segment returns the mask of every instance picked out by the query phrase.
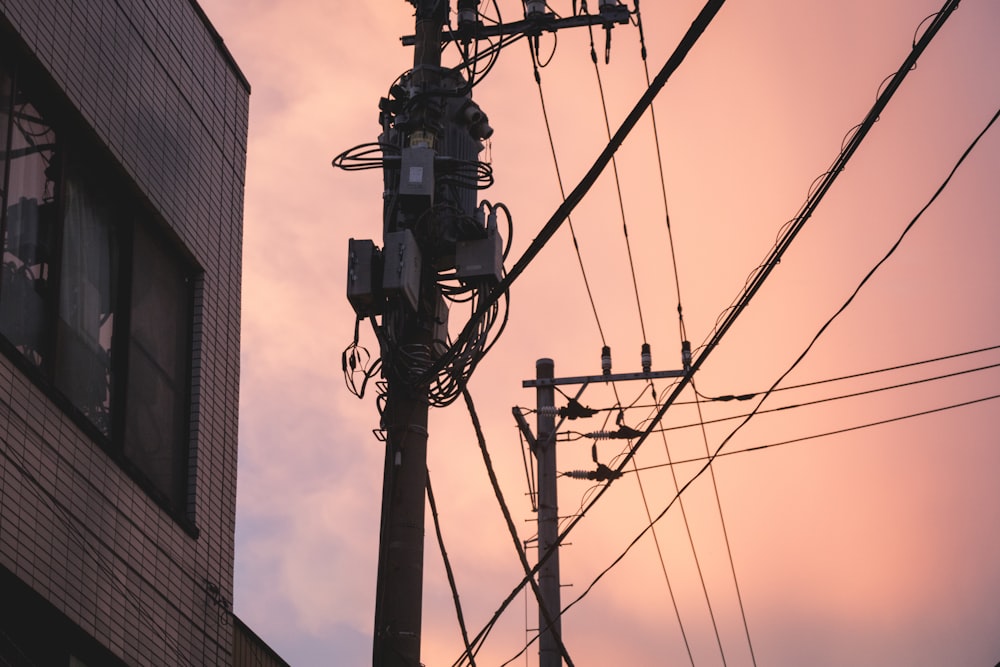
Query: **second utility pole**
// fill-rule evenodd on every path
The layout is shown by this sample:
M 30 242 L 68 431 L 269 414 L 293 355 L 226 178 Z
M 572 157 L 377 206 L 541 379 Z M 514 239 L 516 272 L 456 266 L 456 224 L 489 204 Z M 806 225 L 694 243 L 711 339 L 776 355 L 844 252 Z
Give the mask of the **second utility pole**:
M 553 384 L 539 383 L 536 388 L 537 426 L 536 452 L 538 487 L 538 559 L 542 564 L 538 572 L 540 600 L 539 611 L 539 667 L 562 667 L 562 654 L 560 649 L 561 627 L 560 615 L 561 605 L 558 543 L 558 514 L 554 392 Z M 536 361 L 536 380 L 552 380 L 554 376 L 554 364 L 551 359 L 543 358 Z M 548 610 L 552 620 L 551 625 L 547 622 L 544 610 Z M 552 555 L 545 559 L 550 550 Z

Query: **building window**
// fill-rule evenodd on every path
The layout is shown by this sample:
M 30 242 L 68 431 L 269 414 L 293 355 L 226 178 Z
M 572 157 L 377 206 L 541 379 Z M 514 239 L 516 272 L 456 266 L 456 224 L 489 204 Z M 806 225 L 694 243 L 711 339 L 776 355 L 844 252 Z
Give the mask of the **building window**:
M 131 262 L 144 270 L 132 272 L 131 288 L 127 393 L 125 398 L 124 453 L 160 488 L 179 501 L 186 496 L 188 400 L 190 353 L 192 286 L 191 278 L 171 254 L 141 225 L 134 225 Z
M 45 315 L 51 279 L 50 260 L 52 255 L 55 199 L 55 133 L 32 104 L 28 102 L 15 86 L 12 72 L 4 71 L 0 77 L 4 89 L 0 93 L 0 121 L 4 124 L 0 131 L 3 137 L 3 270 L 0 276 L 0 286 L 3 290 L 0 302 L 0 330 L 30 362 L 38 366 L 45 364 Z
M 52 104 L 48 95 L 42 105 L 36 88 L 21 84 L 30 79 L 15 69 L 11 59 L 0 58 L 0 222 L 3 254 L 0 276 L 0 332 L 7 352 L 23 360 L 22 366 L 59 400 L 97 441 L 167 507 L 183 518 L 187 494 L 188 426 L 194 269 L 154 223 L 154 214 L 104 156 L 102 150 L 64 113 L 68 105 Z

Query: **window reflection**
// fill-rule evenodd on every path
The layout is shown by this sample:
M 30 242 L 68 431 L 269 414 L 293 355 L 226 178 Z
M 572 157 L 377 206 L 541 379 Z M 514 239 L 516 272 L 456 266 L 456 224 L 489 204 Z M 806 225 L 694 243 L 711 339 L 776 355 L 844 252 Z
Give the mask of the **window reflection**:
M 45 361 L 46 304 L 50 285 L 50 257 L 53 244 L 56 181 L 58 169 L 55 133 L 34 106 L 25 100 L 23 92 L 15 89 L 7 109 L 8 143 L 3 154 L 7 165 L 6 208 L 4 222 L 2 285 L 3 292 L 0 301 L 0 330 L 33 364 L 41 366 Z
M 12 94 L 13 80 L 11 74 L 0 60 L 0 203 L 6 201 L 4 194 L 7 186 L 6 170 L 8 139 L 8 133 L 10 121 L 10 113 L 12 102 Z M 0 221 L 2 221 L 4 211 L 0 210 Z

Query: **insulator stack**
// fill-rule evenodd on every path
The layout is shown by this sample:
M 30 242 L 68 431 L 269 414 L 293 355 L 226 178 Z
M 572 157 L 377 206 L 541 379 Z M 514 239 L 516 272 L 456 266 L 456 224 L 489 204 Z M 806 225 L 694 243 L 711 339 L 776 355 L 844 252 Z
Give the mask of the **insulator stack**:
M 607 376 L 611 374 L 611 351 L 609 346 L 606 345 L 602 347 L 601 358 L 602 373 Z
M 644 373 L 651 373 L 651 349 L 649 343 L 643 343 L 641 350 L 641 365 Z

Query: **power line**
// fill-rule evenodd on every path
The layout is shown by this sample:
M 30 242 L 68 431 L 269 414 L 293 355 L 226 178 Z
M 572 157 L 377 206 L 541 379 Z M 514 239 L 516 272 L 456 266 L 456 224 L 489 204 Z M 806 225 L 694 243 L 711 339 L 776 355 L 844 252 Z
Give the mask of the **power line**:
M 660 71 L 620 127 L 611 141 L 578 185 L 562 203 L 498 287 L 481 304 L 481 308 L 499 297 L 499 292 L 507 290 L 551 238 L 568 215 L 593 185 L 599 175 L 670 77 L 677 69 L 721 8 L 725 0 L 709 0 L 698 15 Z M 492 628 L 496 621 L 523 587 L 529 582 L 544 560 L 544 555 L 503 602 L 477 637 L 476 641 L 480 641 Z M 461 344 L 470 337 L 475 327 L 475 315 L 456 340 L 456 345 Z M 454 346 L 442 356 L 438 363 L 442 367 L 448 364 L 454 355 Z M 559 535 L 558 543 L 562 542 L 582 516 L 582 514 Z M 598 499 L 608 487 L 604 486 L 590 505 Z
M 822 384 L 851 379 L 923 365 L 989 351 L 1000 349 L 1000 345 L 996 345 L 963 352 L 946 355 L 924 360 L 902 364 L 846 375 L 794 385 L 789 385 L 777 388 L 775 392 L 784 391 L 815 386 Z M 756 391 L 754 392 L 746 392 L 736 395 L 731 394 L 713 397 L 698 394 L 706 400 L 721 402 L 736 400 L 747 400 L 762 392 Z M 693 402 L 678 402 L 677 405 L 693 403 Z
M 467 388 L 463 385 L 462 392 L 476 435 L 490 481 L 522 566 L 526 574 L 521 584 L 508 597 L 501 608 L 476 636 L 470 644 L 467 642 L 465 653 L 456 660 L 453 667 L 463 664 L 466 657 L 471 662 L 502 612 L 517 595 L 526 583 L 530 583 L 545 622 L 551 629 L 554 617 L 544 604 L 537 583 L 534 579 L 535 572 L 528 563 L 527 557 L 497 479 L 488 450 L 480 421 L 472 397 Z M 570 667 L 573 663 L 563 643 L 561 636 L 553 630 L 556 640 L 563 658 Z
M 475 312 L 454 342 L 424 375 L 431 377 L 450 364 L 458 352 L 474 334 L 478 327 L 478 321 L 530 264 L 592 187 L 611 159 L 673 73 L 683 62 L 690 51 L 721 8 L 726 0 L 708 0 L 671 55 L 620 126 L 614 136 L 579 183 L 564 200 L 502 281 L 480 302 Z
M 452 593 L 456 614 L 466 651 L 470 658 L 470 666 L 475 667 L 474 659 L 472 654 L 466 626 L 452 567 L 445 546 L 441 529 L 437 508 L 432 489 L 429 470 L 428 469 L 426 483 L 426 491 L 428 502 L 431 512 L 436 536 L 450 588 Z
M 612 154 L 611 159 L 618 194 L 618 198 L 639 318 L 644 344 L 644 353 L 647 348 L 646 343 L 647 338 L 631 248 L 629 239 L 624 205 L 616 159 Z M 537 54 L 534 46 L 531 51 L 535 79 L 538 87 L 548 138 L 554 161 L 561 194 L 565 202 L 565 196 L 554 143 L 541 84 Z M 603 345 L 607 344 L 584 266 L 578 242 L 571 219 L 567 214 L 567 221 L 569 225 L 578 262 Z M 605 98 L 593 42 L 593 34 L 590 30 L 591 56 L 595 69 L 608 139 L 612 140 Z M 657 538 L 656 545 L 670 595 L 676 611 L 676 606 L 659 543 Z M 647 516 L 651 515 L 641 479 L 637 474 L 636 478 Z M 712 613 L 713 624 L 720 649 L 725 660 L 717 625 Z M 703 577 L 702 584 L 711 614 L 711 605 Z M 691 546 L 696 562 L 698 557 L 692 540 Z M 681 623 L 681 630 L 687 645 L 687 639 Z M 617 387 L 613 385 L 614 391 L 617 398 Z
M 993 400 L 1000 399 L 1000 394 L 992 395 L 957 403 L 876 421 L 777 442 L 724 452 L 704 457 L 697 457 L 660 464 L 645 466 L 638 469 L 643 471 L 666 467 L 673 467 L 690 463 L 703 462 L 712 458 L 719 458 L 763 450 L 822 438 L 856 431 L 938 413 L 969 406 Z
M 662 418 L 668 408 L 688 384 L 688 379 L 703 363 L 757 291 L 827 191 L 877 119 L 879 114 L 930 41 L 957 6 L 957 2 L 949 0 L 918 42 L 890 83 L 881 93 L 873 107 L 823 180 L 823 185 L 813 193 L 758 274 L 752 278 L 737 304 L 714 330 L 703 350 L 692 363 L 691 372 L 680 380 L 647 429 L 617 467 L 619 473 L 634 456 L 651 431 Z M 485 305 L 496 299 L 498 291 L 508 289 L 511 282 L 517 278 L 547 242 L 594 182 L 672 72 L 676 69 L 725 1 L 709 0 L 655 80 L 623 123 L 613 140 L 602 153 L 582 181 L 565 200 L 496 290 L 483 301 Z M 486 633 L 544 561 L 544 556 L 501 605 L 488 625 L 480 634 Z M 583 511 L 559 535 L 560 544 L 610 486 L 610 482 L 601 488 Z M 712 464 L 710 459 L 701 470 L 681 488 L 674 500 Z M 474 321 L 469 321 L 457 342 L 468 336 L 474 327 Z M 438 364 L 449 363 L 450 349 Z M 717 456 L 728 439 L 715 451 Z M 660 517 L 673 505 L 672 500 Z M 624 553 L 608 569 L 624 557 Z
M 727 663 L 714 611 L 709 596 L 706 582 L 695 545 L 692 532 L 685 505 L 682 498 L 679 504 L 682 520 L 694 560 L 697 574 L 707 607 L 717 645 L 724 665 Z M 671 477 L 675 492 L 679 492 L 681 487 L 674 468 L 671 468 Z M 665 452 L 669 460 L 670 456 L 669 449 L 665 434 L 661 434 Z M 647 506 L 646 511 L 648 523 L 653 524 L 653 517 Z M 637 476 L 639 469 L 636 459 L 632 458 L 632 464 Z M 655 540 L 656 532 L 655 527 L 650 530 Z M 693 662 L 693 658 L 688 647 L 689 656 Z
M 730 441 L 757 413 L 757 408 L 764 402 L 787 375 L 791 373 L 808 354 L 817 341 L 835 320 L 842 314 L 877 271 L 896 251 L 906 236 L 923 214 L 936 200 L 950 182 L 957 170 L 985 134 L 993 125 L 1000 116 L 1000 108 L 962 154 L 945 179 L 928 201 L 905 227 L 896 241 L 887 252 L 863 278 L 849 297 L 820 328 L 793 363 L 781 374 L 768 391 L 764 393 L 754 410 L 726 436 L 711 455 L 704 458 L 702 467 L 690 478 L 656 518 L 654 523 L 663 517 L 666 513 L 681 497 L 684 491 L 708 469 Z M 617 565 L 648 531 L 652 529 L 651 524 L 646 526 L 616 559 L 597 576 L 578 598 L 564 608 L 563 613 L 581 601 L 606 574 Z M 649 433 L 648 429 L 646 433 L 627 455 L 626 461 L 633 457 L 637 448 Z M 997 395 L 965 403 L 960 405 L 975 403 L 1000 397 Z M 599 499 L 600 494 L 591 502 L 591 506 Z M 619 472 L 624 468 L 624 463 L 617 468 Z M 574 522 L 563 534 L 568 533 Z
M 620 178 L 616 158 L 612 156 L 611 162 L 625 242 L 634 292 L 636 300 L 637 311 L 644 345 L 648 342 L 637 281 L 632 250 L 629 237 Z M 608 140 L 611 141 L 611 131 L 605 95 L 593 38 L 593 26 L 587 26 L 590 39 L 590 53 L 594 68 L 603 115 L 604 123 Z
M 671 394 L 655 414 L 647 428 L 617 467 L 617 472 L 621 472 L 638 450 L 669 408 L 689 383 L 691 378 L 705 362 L 734 323 L 736 318 L 746 307 L 786 251 L 794 237 L 802 228 L 871 128 L 903 79 L 912 69 L 918 57 L 957 6 L 957 0 L 948 0 L 943 8 L 904 61 L 903 65 L 894 76 L 891 84 L 884 89 L 869 112 L 853 134 L 849 143 L 834 162 L 835 168 L 831 168 L 823 178 L 824 186 L 814 191 L 770 255 L 761 266 L 761 270 L 751 279 L 735 306 L 727 309 L 728 315 L 723 315 L 722 323 L 715 328 L 699 355 L 694 358 L 689 373 L 678 381 Z M 559 537 L 561 541 L 610 487 L 610 480 L 597 494 L 579 516 L 572 521 Z
M 875 388 L 831 396 L 757 411 L 757 415 L 776 413 L 835 401 L 878 393 L 917 385 L 1000 367 L 999 363 L 972 368 Z M 729 421 L 746 417 L 748 413 L 744 413 L 708 420 L 702 420 L 697 422 L 660 428 L 652 431 L 662 433 Z M 593 437 L 589 433 L 567 432 L 567 436 L 571 434 L 577 437 L 568 437 L 563 441 L 571 441 L 584 438 Z M 782 389 L 788 389 L 793 387 L 777 388 L 774 393 Z
M 957 6 L 957 2 L 949 0 L 938 14 L 904 61 L 904 65 L 897 72 L 889 86 L 884 89 L 869 112 L 835 162 L 835 166 L 823 178 L 824 185 L 813 192 L 799 215 L 795 218 L 761 270 L 748 284 L 736 307 L 732 308 L 721 324 L 715 328 L 703 350 L 693 361 L 690 373 L 679 380 L 671 394 L 651 421 L 647 429 L 637 440 L 634 446 L 630 448 L 616 468 L 616 472 L 621 472 L 632 459 L 673 402 L 688 384 L 691 377 L 700 367 L 730 328 L 735 320 L 759 289 L 770 272 L 780 259 L 794 237 L 801 229 L 855 151 L 876 121 L 880 113 L 915 63 L 918 57 Z M 704 465 L 678 492 L 656 520 L 662 517 L 690 485 L 705 472 L 731 438 L 753 415 L 752 414 L 726 438 Z M 584 517 L 592 506 L 597 503 L 611 485 L 610 479 L 560 534 L 558 542 L 563 542 L 567 536 Z M 848 301 L 824 326 L 802 354 L 772 387 L 762 400 L 798 365 L 824 330 L 853 299 L 853 295 Z M 602 572 L 578 599 L 563 609 L 563 613 L 582 599 L 605 574 L 613 568 L 645 533 L 651 527 L 651 523 L 606 570 Z M 706 5 L 698 19 L 707 14 L 708 23 L 721 5 L 721 1 L 717 6 Z M 957 164 L 960 164 L 979 138 L 978 136 Z M 918 215 L 903 232 L 904 236 L 922 214 Z M 859 286 L 858 290 L 882 263 L 881 261 Z M 497 613 L 501 613 L 509 602 L 505 602 Z M 536 571 L 544 559 L 541 559 L 532 571 Z M 515 594 L 526 583 L 522 582 L 515 590 Z M 893 253 L 899 242 L 882 261 Z M 939 195 L 940 189 L 932 198 L 931 203 Z M 558 212 L 550 222 L 558 220 Z M 591 173 L 597 169 L 596 163 Z M 952 176 L 948 176 L 945 186 Z M 704 30 L 703 25 L 697 34 Z M 608 153 L 607 149 L 602 156 Z
M 730 308 L 725 311 L 704 345 L 704 352 L 698 358 L 697 367 L 733 324 L 768 277 L 794 239 L 804 226 L 879 118 L 891 98 L 907 76 L 916 66 L 917 60 L 954 10 L 959 6 L 959 0 L 947 0 L 920 39 L 916 41 L 902 65 L 889 79 L 888 85 L 881 87 L 875 103 L 863 120 L 849 132 L 840 153 L 826 172 L 814 181 L 819 183 L 810 191 L 806 201 L 794 218 L 785 225 L 779 239 L 767 258 L 749 278 L 743 291 Z
M 800 442 L 903 420 L 967 406 L 991 400 L 1000 399 L 1000 394 L 996 394 L 977 399 L 889 419 L 853 427 L 767 445 L 759 446 L 736 451 L 724 452 L 717 451 L 710 456 L 676 462 L 667 465 L 678 465 L 682 463 L 703 461 L 706 465 L 684 485 L 682 492 L 717 458 Z M 613 562 L 598 574 L 585 591 L 564 609 L 564 613 L 581 601 L 608 572 L 615 567 L 654 524 L 649 524 L 642 530 Z M 654 523 L 660 520 L 680 497 L 683 493 L 678 493 L 670 501 L 661 513 L 654 519 Z M 658 466 L 649 466 L 641 469 L 645 470 Z
M 665 174 L 655 109 L 655 104 L 650 104 L 649 109 L 657 160 L 657 164 L 663 204 L 665 225 L 667 232 L 673 270 L 677 302 L 679 333 L 682 341 L 687 340 L 686 330 L 683 317 L 683 312 L 679 274 L 676 257 L 676 253 L 669 210 Z M 639 34 L 641 58 L 647 87 L 651 85 L 642 19 L 639 0 L 635 0 L 635 8 L 636 22 Z
M 709 474 L 711 479 L 713 491 L 719 515 L 720 524 L 737 598 L 738 604 L 752 663 L 756 667 L 756 660 L 742 597 L 742 593 L 740 588 L 725 520 L 716 478 L 713 467 L 709 469 Z M 696 403 L 702 439 L 707 454 L 710 450 L 700 402 Z M 696 386 L 693 377 L 691 383 L 692 389 L 696 392 Z
M 538 89 L 542 112 L 552 156 L 561 198 L 565 204 L 566 196 L 558 161 L 551 127 L 546 107 L 539 69 L 539 63 L 536 51 L 536 47 L 529 42 L 535 79 Z M 607 344 L 588 277 L 584 265 L 578 241 L 571 217 L 567 211 L 566 220 L 571 236 L 574 249 L 583 280 L 585 288 L 603 346 Z
M 811 387 L 819 385 L 884 373 L 919 366 L 1000 349 L 1000 345 L 990 346 L 892 366 L 822 379 L 794 385 L 788 385 L 776 388 L 773 393 Z M 707 396 L 699 392 L 698 396 L 707 401 L 719 402 L 742 401 L 751 399 L 764 391 L 759 391 L 713 396 Z M 640 404 L 636 403 L 625 406 L 625 409 L 659 409 L 660 404 Z M 620 406 L 599 408 L 587 408 L 596 411 L 617 411 L 622 410 Z M 693 405 L 698 401 L 675 401 L 673 405 Z M 673 430 L 677 428 L 685 428 L 698 425 L 692 424 L 687 426 L 675 427 L 669 427 L 661 430 Z M 710 420 L 705 423 L 713 423 L 720 420 Z M 533 412 L 533 409 L 525 409 L 526 412 Z M 773 409 L 761 413 L 777 410 Z

